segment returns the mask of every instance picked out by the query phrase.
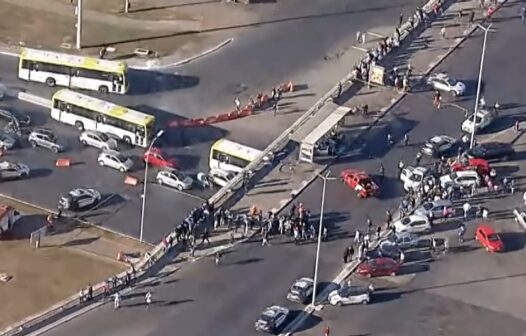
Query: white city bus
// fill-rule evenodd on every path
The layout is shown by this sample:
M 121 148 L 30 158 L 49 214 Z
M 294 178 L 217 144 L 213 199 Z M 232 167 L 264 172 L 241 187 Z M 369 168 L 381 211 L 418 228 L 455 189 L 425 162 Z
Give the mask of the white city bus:
M 87 130 L 97 130 L 114 136 L 122 140 L 131 145 L 135 145 L 143 147 L 147 147 L 150 141 L 155 134 L 155 117 L 86 95 L 66 89 L 63 89 L 56 92 L 52 98 L 51 117 L 56 120 L 66 124 L 73 125 L 80 131 Z
M 229 172 L 239 173 L 241 171 L 251 162 L 255 160 L 262 152 L 262 151 L 225 139 L 220 139 L 213 144 L 210 151 L 209 166 L 211 170 L 217 169 Z
M 88 57 L 60 53 L 48 51 L 24 48 L 20 55 L 18 77 L 24 80 L 40 82 L 45 83 L 49 86 L 53 87 L 57 85 L 72 88 L 77 88 L 98 91 L 105 94 L 109 92 L 114 93 L 124 94 L 128 91 L 127 71 L 127 67 L 126 63 L 118 61 L 104 60 Z

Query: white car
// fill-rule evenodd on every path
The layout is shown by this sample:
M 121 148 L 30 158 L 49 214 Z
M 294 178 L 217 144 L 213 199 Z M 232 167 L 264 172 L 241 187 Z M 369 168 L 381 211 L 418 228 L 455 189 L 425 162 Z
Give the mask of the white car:
M 103 150 L 117 150 L 118 146 L 117 141 L 106 134 L 98 131 L 83 131 L 79 137 L 79 141 L 85 146 L 91 146 Z
M 461 96 L 465 94 L 466 89 L 466 85 L 464 83 L 455 80 L 451 78 L 445 73 L 439 73 L 432 75 L 426 80 L 429 85 L 432 85 L 435 90 L 450 92 L 455 96 Z
M 424 167 L 413 167 L 409 166 L 401 170 L 400 180 L 403 182 L 404 190 L 408 191 L 411 189 L 418 189 L 422 183 L 427 177 L 432 178 L 429 174 L 429 169 Z
M 431 224 L 427 216 L 423 215 L 409 215 L 393 223 L 396 232 L 420 233 L 426 233 L 431 231 Z
M 283 324 L 286 320 L 290 312 L 287 308 L 275 305 L 266 308 L 261 314 L 258 319 L 255 323 L 255 328 L 257 331 L 261 331 L 269 333 L 276 334 L 278 330 L 282 329 Z
M 314 284 L 313 279 L 307 277 L 303 277 L 296 280 L 292 285 L 286 297 L 288 301 L 296 302 L 304 304 L 310 299 L 313 292 Z
M 29 176 L 30 170 L 28 166 L 24 164 L 8 161 L 2 161 L 0 164 L 0 180 L 16 179 Z
M 339 289 L 333 291 L 329 293 L 328 299 L 330 304 L 339 306 L 351 304 L 368 304 L 370 301 L 370 291 L 368 288 L 355 286 L 349 287 L 343 287 Z
M 97 160 L 100 166 L 107 166 L 118 170 L 123 173 L 131 170 L 134 164 L 132 160 L 127 156 L 122 153 L 115 151 L 109 150 L 111 151 L 104 151 L 100 153 Z
M 473 113 L 462 123 L 462 131 L 468 133 L 472 133 L 475 124 L 475 131 L 481 130 L 485 128 L 491 124 L 495 118 L 494 113 L 488 110 L 480 109 L 476 114 L 475 119 L 475 123 L 473 123 Z
M 236 173 L 223 171 L 223 170 L 214 169 L 210 171 L 209 176 L 211 181 L 215 184 L 221 187 L 223 187 L 227 185 L 236 175 Z
M 28 138 L 29 142 L 33 148 L 40 147 L 46 148 L 51 150 L 56 153 L 64 151 L 64 146 L 58 142 L 58 140 L 52 131 L 48 129 L 43 128 L 33 129 Z
M 179 190 L 188 190 L 192 188 L 193 183 L 193 179 L 180 171 L 175 169 L 169 168 L 159 171 L 156 178 L 157 182 L 161 185 L 166 185 L 175 188 Z
M 380 246 L 384 244 L 396 245 L 402 250 L 414 248 L 418 246 L 420 238 L 416 235 L 411 233 L 405 232 L 400 232 L 396 233 L 392 233 L 384 240 L 380 244 Z
M 446 188 L 452 185 L 457 185 L 468 188 L 473 186 L 477 187 L 481 185 L 481 180 L 477 172 L 472 170 L 466 170 L 464 171 L 460 171 L 454 172 L 448 175 L 440 176 L 440 183 L 442 188 Z

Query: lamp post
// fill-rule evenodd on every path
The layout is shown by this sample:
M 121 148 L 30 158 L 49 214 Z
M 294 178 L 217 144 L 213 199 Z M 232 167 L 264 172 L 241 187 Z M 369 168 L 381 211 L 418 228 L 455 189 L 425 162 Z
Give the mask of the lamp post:
M 84 0 L 78 0 L 77 5 L 75 8 L 75 13 L 77 17 L 76 28 L 76 49 L 80 50 L 81 49 L 81 45 L 82 25 L 82 1 Z
M 145 160 L 145 171 L 143 183 L 142 206 L 141 212 L 140 229 L 140 242 L 142 242 L 143 241 L 144 223 L 145 212 L 146 198 L 148 171 L 149 164 L 148 160 Z M 155 136 L 152 140 L 146 152 L 148 154 L 151 150 L 156 141 L 157 140 L 163 135 L 164 131 L 165 130 L 159 130 Z
M 490 30 L 491 24 L 488 25 L 488 27 L 485 27 L 479 24 L 478 23 L 478 27 L 484 31 L 484 36 L 482 49 L 478 80 L 475 105 L 473 116 L 472 125 L 472 129 L 470 141 L 470 149 L 474 147 L 476 129 L 475 125 L 479 104 L 481 85 L 485 55 L 487 36 L 489 32 L 495 30 Z
M 320 213 L 320 218 L 319 222 L 318 235 L 316 256 L 315 263 L 313 284 L 312 303 L 313 308 L 315 306 L 316 294 L 318 273 L 319 261 L 322 233 L 324 209 L 326 186 L 327 181 L 335 180 L 338 178 L 333 177 L 329 177 L 331 171 L 328 171 L 325 175 L 317 174 L 323 181 L 322 194 Z

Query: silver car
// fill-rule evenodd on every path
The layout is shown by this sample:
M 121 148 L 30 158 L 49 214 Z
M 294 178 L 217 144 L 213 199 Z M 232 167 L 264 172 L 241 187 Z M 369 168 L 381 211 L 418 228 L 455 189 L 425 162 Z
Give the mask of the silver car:
M 120 171 L 124 173 L 130 171 L 134 165 L 132 160 L 127 156 L 117 151 L 109 150 L 111 151 L 104 151 L 100 153 L 97 160 L 100 166 L 107 166 Z
M 193 183 L 193 179 L 187 176 L 179 170 L 168 168 L 163 170 L 159 171 L 156 178 L 158 183 L 161 185 L 166 185 L 175 188 L 179 190 L 186 190 L 191 189 Z
M 451 209 L 453 207 L 453 203 L 449 200 L 439 200 L 437 201 L 432 201 L 423 203 L 420 207 L 416 208 L 414 212 L 417 215 L 424 215 L 431 219 L 445 218 L 448 212 L 443 210 L 447 209 Z
M 117 141 L 106 134 L 98 131 L 83 131 L 79 137 L 79 141 L 85 146 L 91 146 L 103 150 L 117 150 L 118 146 Z
M 401 248 L 402 250 L 414 248 L 418 246 L 420 240 L 419 236 L 411 233 L 405 232 L 400 232 L 396 233 L 392 233 L 384 240 L 380 243 L 380 247 L 383 244 L 390 244 L 395 245 Z
M 16 140 L 15 138 L 11 136 L 6 134 L 0 133 L 0 148 L 8 149 L 12 149 L 14 146 L 16 142 Z
M 29 167 L 25 164 L 8 161 L 2 161 L 0 164 L 0 180 L 11 179 L 17 179 L 29 175 L 30 171 Z
M 47 129 L 35 129 L 29 134 L 28 140 L 32 147 L 41 147 L 49 149 L 56 153 L 64 151 L 64 146 L 58 143 L 58 140 L 51 130 Z

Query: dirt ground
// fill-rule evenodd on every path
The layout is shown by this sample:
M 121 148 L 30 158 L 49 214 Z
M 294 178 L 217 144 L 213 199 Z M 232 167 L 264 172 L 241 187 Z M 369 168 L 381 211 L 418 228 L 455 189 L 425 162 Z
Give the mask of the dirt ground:
M 231 37 L 233 33 L 228 27 L 245 25 L 258 21 L 256 9 L 240 5 L 227 4 L 216 0 L 195 1 L 187 0 L 173 0 L 169 1 L 157 0 L 131 0 L 133 10 L 127 14 L 122 13 L 124 0 L 90 0 L 82 2 L 86 11 L 83 22 L 82 49 L 81 53 L 86 54 L 97 55 L 101 47 L 110 45 L 116 48 L 115 58 L 130 58 L 136 48 L 146 48 L 162 56 L 174 54 L 183 58 L 189 57 L 212 47 Z M 76 53 L 75 44 L 75 22 L 74 9 L 68 0 L 40 0 L 36 2 L 5 0 L 0 0 L 0 28 L 2 32 L 0 43 L 13 47 L 26 46 Z M 183 20 L 188 20 L 195 23 L 203 33 L 186 33 L 175 24 Z M 96 13 L 109 16 L 107 20 L 95 20 Z M 47 2 L 54 10 L 40 10 Z M 154 27 L 145 29 L 150 24 Z
M 43 310 L 75 294 L 89 284 L 96 284 L 112 275 L 119 273 L 127 268 L 127 264 L 116 261 L 116 253 L 120 252 L 142 254 L 151 246 L 141 244 L 132 239 L 86 225 L 78 225 L 68 228 L 64 224 L 61 230 L 56 229 L 57 234 L 43 239 L 40 248 L 36 249 L 30 245 L 30 233 L 44 225 L 46 216 L 38 209 L 0 196 L 0 204 L 13 206 L 23 214 L 22 218 L 17 222 L 14 229 L 0 239 L 0 272 L 12 277 L 8 282 L 0 282 L 0 317 L 0 330 L 19 320 Z

